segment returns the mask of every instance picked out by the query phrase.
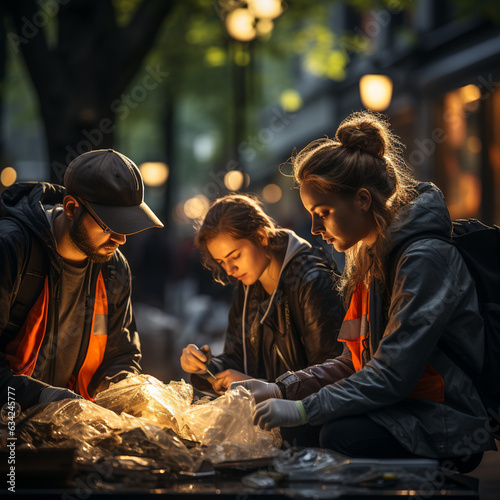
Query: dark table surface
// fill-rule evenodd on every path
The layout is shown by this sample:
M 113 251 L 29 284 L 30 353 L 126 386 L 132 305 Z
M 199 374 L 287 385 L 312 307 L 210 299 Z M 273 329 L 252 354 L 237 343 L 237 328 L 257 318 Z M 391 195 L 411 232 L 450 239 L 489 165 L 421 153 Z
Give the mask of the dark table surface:
M 374 478 L 367 485 L 353 486 L 316 480 L 296 481 L 284 478 L 271 469 L 267 460 L 221 464 L 205 472 L 181 474 L 158 470 L 113 470 L 111 475 L 95 466 L 79 466 L 73 462 L 70 451 L 46 449 L 46 453 L 27 453 L 17 457 L 15 484 L 15 492 L 9 491 L 7 483 L 0 484 L 0 498 L 6 498 L 10 494 L 15 499 L 70 500 L 102 499 L 107 500 L 118 499 L 133 500 L 153 497 L 203 499 L 213 498 L 243 500 L 272 498 L 277 499 L 304 498 L 331 499 L 391 499 L 396 498 L 447 499 L 478 499 L 478 480 L 470 476 L 448 475 L 438 472 L 433 479 L 410 487 L 389 477 Z M 0 471 L 5 479 L 5 461 L 0 457 Z

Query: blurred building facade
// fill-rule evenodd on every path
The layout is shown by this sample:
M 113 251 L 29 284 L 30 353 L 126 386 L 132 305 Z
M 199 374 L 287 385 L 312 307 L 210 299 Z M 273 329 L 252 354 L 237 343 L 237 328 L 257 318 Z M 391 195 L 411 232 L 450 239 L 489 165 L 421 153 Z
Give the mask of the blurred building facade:
M 277 134 L 270 146 L 277 165 L 286 160 L 294 147 L 299 149 L 313 139 L 327 135 L 332 137 L 341 120 L 354 111 L 364 109 L 360 96 L 359 81 L 367 73 L 388 75 L 394 86 L 390 106 L 382 112 L 388 115 L 394 130 L 406 146 L 405 157 L 418 179 L 434 181 L 444 192 L 452 218 L 475 217 L 487 223 L 500 224 L 500 192 L 500 26 L 487 20 L 475 17 L 457 19 L 454 15 L 454 4 L 450 1 L 419 0 L 412 11 L 395 8 L 371 12 L 360 17 L 348 6 L 339 3 L 332 8 L 332 25 L 335 32 L 340 33 L 346 30 L 356 33 L 373 48 L 370 55 L 361 55 L 344 47 L 349 60 L 345 81 L 337 82 L 315 79 L 304 73 L 299 88 L 304 104 L 288 121 L 286 134 Z M 282 203 L 289 214 L 296 212 L 296 197 L 284 191 Z M 263 181 L 268 182 L 279 175 L 269 174 Z M 270 121 L 270 111 L 262 121 Z

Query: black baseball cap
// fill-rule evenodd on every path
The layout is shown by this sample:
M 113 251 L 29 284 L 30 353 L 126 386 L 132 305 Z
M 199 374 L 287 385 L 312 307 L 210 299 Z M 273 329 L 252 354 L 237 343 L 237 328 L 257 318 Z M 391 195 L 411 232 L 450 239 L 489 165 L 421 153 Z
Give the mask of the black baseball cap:
M 144 201 L 144 186 L 142 177 L 138 168 L 128 157 L 112 149 L 90 151 L 79 156 L 69 163 L 64 178 L 64 184 L 69 194 L 74 194 L 86 201 L 104 223 L 114 232 L 126 235 L 133 234 L 154 227 L 163 227 L 162 223 Z

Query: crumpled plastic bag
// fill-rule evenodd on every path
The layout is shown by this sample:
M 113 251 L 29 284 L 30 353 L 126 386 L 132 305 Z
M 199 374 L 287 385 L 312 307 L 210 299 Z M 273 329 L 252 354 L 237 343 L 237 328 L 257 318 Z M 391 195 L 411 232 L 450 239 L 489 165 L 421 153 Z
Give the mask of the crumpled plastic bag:
M 281 444 L 281 437 L 277 428 L 270 432 L 261 430 L 258 426 L 253 426 L 252 417 L 255 407 L 255 400 L 249 391 L 240 386 L 233 390 L 227 392 L 218 398 L 203 404 L 193 405 L 183 413 L 179 419 L 182 425 L 180 435 L 184 437 L 190 437 L 208 447 L 206 454 L 212 463 L 228 461 L 252 459 L 276 455 Z
M 193 387 L 182 380 L 164 384 L 152 376 L 141 374 L 126 378 L 97 395 L 95 399 L 96 403 L 116 412 L 127 413 L 163 427 L 167 427 L 183 438 L 197 442 L 208 447 L 203 452 L 204 456 L 213 463 L 234 460 L 250 459 L 276 455 L 281 444 L 281 438 L 277 429 L 272 432 L 263 431 L 252 424 L 252 415 L 255 408 L 255 401 L 251 393 L 242 387 L 226 392 L 223 396 L 211 401 L 202 400 L 192 405 Z
M 312 448 L 305 448 L 299 451 L 291 449 L 285 451 L 273 460 L 273 467 L 276 472 L 286 477 L 291 481 L 316 481 L 356 485 L 360 485 L 386 481 L 397 482 L 405 485 L 405 487 L 418 489 L 421 484 L 426 481 L 438 470 L 439 464 L 437 460 L 429 459 L 393 459 L 351 458 L 329 450 Z
M 81 399 L 70 399 L 35 406 L 22 415 L 18 425 L 20 444 L 31 449 L 54 447 L 67 447 L 76 448 L 76 459 L 81 464 L 95 464 L 101 461 L 116 463 L 119 457 L 142 457 L 140 461 L 128 458 L 118 460 L 128 467 L 139 467 L 138 463 L 147 463 L 150 468 L 171 471 L 194 471 L 205 460 L 216 463 L 276 456 L 280 452 L 281 438 L 278 431 L 266 432 L 253 425 L 252 416 L 255 406 L 254 398 L 246 389 L 239 387 L 212 401 L 202 400 L 192 404 L 193 387 L 183 381 L 175 381 L 165 384 L 149 375 L 134 375 L 118 382 L 96 396 L 95 403 Z M 190 448 L 180 437 L 193 442 Z
M 172 381 L 167 385 L 151 376 L 142 374 L 128 377 L 111 386 L 97 395 L 94 400 L 96 404 L 120 414 L 125 412 L 132 416 L 141 417 L 159 426 L 171 428 L 175 433 L 180 434 L 178 418 L 191 406 L 193 395 L 193 388 L 183 380 L 179 381 Z
M 141 418 L 136 418 L 124 413 L 120 415 L 84 399 L 68 399 L 37 406 L 30 409 L 24 419 L 18 423 L 19 444 L 32 449 L 51 448 L 76 448 L 77 462 L 90 464 L 117 456 L 128 455 L 144 457 L 152 468 L 163 468 L 169 471 L 192 470 L 195 466 L 195 457 L 181 440 L 170 430 L 161 428 Z

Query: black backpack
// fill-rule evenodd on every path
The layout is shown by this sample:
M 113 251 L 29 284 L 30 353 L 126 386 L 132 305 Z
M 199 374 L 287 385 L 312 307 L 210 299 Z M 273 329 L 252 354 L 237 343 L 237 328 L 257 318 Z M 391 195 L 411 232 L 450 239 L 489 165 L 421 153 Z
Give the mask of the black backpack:
M 460 219 L 454 221 L 451 238 L 437 234 L 429 233 L 423 233 L 402 242 L 391 252 L 390 259 L 394 264 L 392 276 L 395 277 L 395 267 L 405 249 L 418 240 L 430 238 L 437 239 L 451 243 L 455 246 L 463 258 L 471 275 L 475 282 L 481 315 L 484 321 L 485 337 L 485 350 L 483 367 L 480 373 L 473 370 L 467 362 L 467 357 L 461 358 L 440 341 L 437 346 L 451 359 L 466 372 L 476 386 L 490 418 L 490 429 L 497 439 L 500 439 L 500 226 L 488 226 L 475 219 Z
M 17 291 L 14 296 L 10 311 L 9 322 L 1 333 L 0 338 L 0 350 L 4 351 L 8 343 L 15 338 L 24 323 L 29 312 L 42 292 L 47 275 L 49 271 L 49 257 L 38 237 L 32 234 L 30 239 L 31 243 L 28 250 L 22 271 L 22 277 Z M 115 266 L 109 263 L 104 263 L 102 269 L 103 278 L 107 289 L 110 289 L 116 277 L 116 270 Z
M 22 270 L 22 278 L 10 310 L 9 322 L 4 329 L 0 337 L 0 349 L 4 350 L 7 344 L 15 337 L 22 326 L 29 312 L 35 303 L 43 289 L 49 266 L 48 261 L 49 259 L 42 245 L 36 236 L 31 236 L 31 243 L 24 266 Z

